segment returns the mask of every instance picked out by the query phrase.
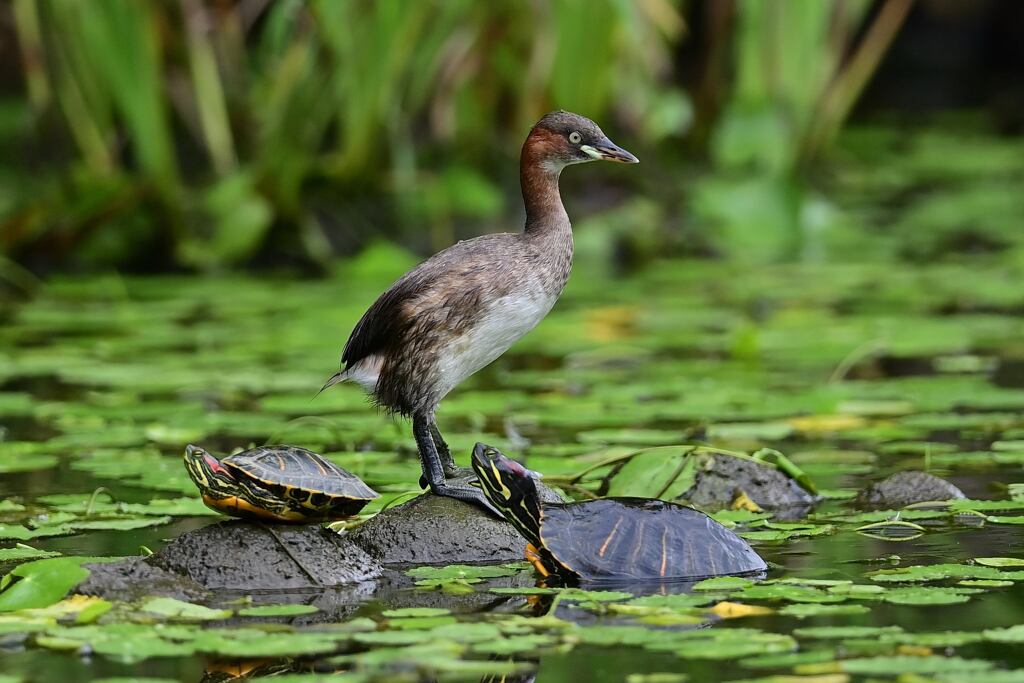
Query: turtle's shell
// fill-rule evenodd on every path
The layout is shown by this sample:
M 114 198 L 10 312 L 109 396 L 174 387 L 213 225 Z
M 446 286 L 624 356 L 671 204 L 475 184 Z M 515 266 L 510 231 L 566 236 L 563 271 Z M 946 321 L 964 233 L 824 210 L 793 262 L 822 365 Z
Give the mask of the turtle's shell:
M 355 475 L 309 450 L 294 446 L 280 445 L 258 447 L 224 458 L 220 463 L 232 471 L 237 477 L 250 479 L 294 504 L 316 511 L 334 510 L 341 506 L 359 510 L 370 500 L 377 498 L 378 494 Z
M 557 573 L 587 580 L 614 579 L 648 580 L 705 578 L 710 576 L 744 574 L 764 571 L 768 566 L 747 542 L 705 514 L 692 508 L 654 499 L 634 498 L 608 498 L 576 503 L 542 505 L 541 531 L 542 551 Z

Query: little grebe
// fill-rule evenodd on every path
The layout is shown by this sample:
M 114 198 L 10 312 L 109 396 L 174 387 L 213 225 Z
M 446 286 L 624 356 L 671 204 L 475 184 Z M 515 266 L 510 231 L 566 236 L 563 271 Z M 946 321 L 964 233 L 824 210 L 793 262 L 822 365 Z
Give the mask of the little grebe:
M 341 356 L 342 369 L 328 380 L 324 388 L 348 379 L 357 382 L 385 409 L 411 418 L 422 467 L 421 484 L 436 494 L 469 501 L 496 512 L 476 483 L 471 469 L 457 467 L 435 423 L 435 412 L 441 400 L 459 383 L 496 359 L 544 318 L 562 292 L 570 273 L 574 252 L 571 225 L 560 197 L 558 179 L 564 166 L 597 160 L 637 164 L 638 158 L 611 142 L 594 122 L 582 116 L 558 110 L 542 117 L 529 133 L 521 151 L 520 178 L 526 213 L 524 232 L 493 234 L 459 242 L 435 255 L 404 275 L 377 299 L 355 326 Z

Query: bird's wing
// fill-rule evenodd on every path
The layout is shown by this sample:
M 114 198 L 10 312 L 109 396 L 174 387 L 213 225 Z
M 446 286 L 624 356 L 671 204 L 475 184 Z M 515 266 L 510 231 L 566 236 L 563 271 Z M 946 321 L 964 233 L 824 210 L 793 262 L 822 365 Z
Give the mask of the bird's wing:
M 367 357 L 381 352 L 403 339 L 406 331 L 412 322 L 404 313 L 402 304 L 418 295 L 430 287 L 431 283 L 436 277 L 430 277 L 430 273 L 421 273 L 418 267 L 401 278 L 379 297 L 362 316 L 354 328 L 344 348 L 341 358 L 343 371 Z
M 459 322 L 453 309 L 473 314 L 472 298 L 480 296 L 481 287 L 486 286 L 485 275 L 503 266 L 495 255 L 505 252 L 495 247 L 500 243 L 514 241 L 514 235 L 499 232 L 460 242 L 431 257 L 400 278 L 372 304 L 355 326 L 346 344 L 341 358 L 342 373 L 360 360 L 403 344 L 412 328 L 422 319 L 444 307 L 443 324 L 455 325 Z

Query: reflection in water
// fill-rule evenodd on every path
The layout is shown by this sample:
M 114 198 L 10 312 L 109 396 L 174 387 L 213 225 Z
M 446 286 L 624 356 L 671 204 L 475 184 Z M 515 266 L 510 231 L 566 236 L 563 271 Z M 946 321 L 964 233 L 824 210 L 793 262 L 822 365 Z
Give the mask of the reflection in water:
M 295 663 L 288 660 L 254 659 L 252 660 L 212 660 L 206 664 L 200 683 L 222 683 L 242 678 L 248 679 L 275 676 L 280 674 L 298 672 L 302 670 Z

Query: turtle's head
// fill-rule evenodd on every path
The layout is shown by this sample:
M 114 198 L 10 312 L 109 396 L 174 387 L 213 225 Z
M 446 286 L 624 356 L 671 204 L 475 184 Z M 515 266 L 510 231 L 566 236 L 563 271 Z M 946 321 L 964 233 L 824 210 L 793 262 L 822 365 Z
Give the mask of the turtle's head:
M 188 444 L 184 452 L 184 464 L 191 478 L 204 496 L 214 496 L 219 493 L 223 494 L 235 488 L 235 479 L 219 460 L 208 453 L 200 447 Z
M 540 475 L 528 469 L 518 462 L 507 457 L 495 448 L 478 442 L 473 451 L 471 464 L 479 479 L 480 485 L 488 500 L 532 543 L 539 545 L 541 515 L 540 500 L 535 481 Z

